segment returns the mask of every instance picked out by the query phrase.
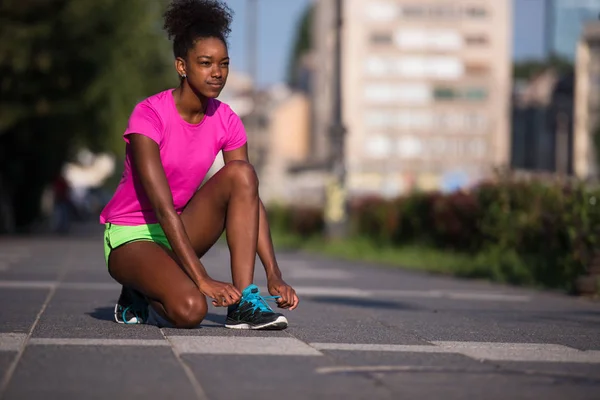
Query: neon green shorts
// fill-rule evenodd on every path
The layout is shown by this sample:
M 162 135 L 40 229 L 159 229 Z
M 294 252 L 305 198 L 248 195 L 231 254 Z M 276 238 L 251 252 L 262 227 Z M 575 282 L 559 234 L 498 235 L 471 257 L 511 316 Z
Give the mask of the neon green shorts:
M 104 242 L 104 246 L 105 260 L 108 266 L 108 261 L 110 253 L 112 250 L 124 244 L 136 241 L 151 241 L 163 245 L 171 250 L 171 247 L 160 224 L 147 224 L 135 226 L 128 226 L 116 225 L 109 223 L 105 223 Z

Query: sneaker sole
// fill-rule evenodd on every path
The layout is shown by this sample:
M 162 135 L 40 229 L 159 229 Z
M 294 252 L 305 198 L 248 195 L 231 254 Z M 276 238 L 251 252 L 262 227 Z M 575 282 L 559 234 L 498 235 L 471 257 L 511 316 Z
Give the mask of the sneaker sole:
M 288 320 L 283 316 L 279 316 L 275 321 L 260 325 L 240 324 L 225 324 L 225 327 L 230 329 L 247 330 L 281 330 L 285 329 L 288 325 Z
M 117 311 L 119 305 L 117 304 L 116 303 L 114 310 L 114 319 L 116 323 L 121 324 L 129 325 L 136 324 L 141 324 L 144 322 L 142 321 L 138 321 L 137 317 L 133 317 L 126 322 L 123 320 L 121 320 L 117 317 L 118 313 L 118 309 Z

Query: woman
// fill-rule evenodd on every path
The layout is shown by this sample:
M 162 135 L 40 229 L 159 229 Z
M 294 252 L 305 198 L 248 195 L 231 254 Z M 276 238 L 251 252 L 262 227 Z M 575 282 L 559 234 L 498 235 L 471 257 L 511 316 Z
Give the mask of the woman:
M 176 70 L 180 77 L 180 86 L 147 98 L 134 108 L 124 135 L 126 154 L 124 174 L 114 195 L 101 214 L 100 221 L 105 224 L 105 255 L 110 275 L 124 287 L 115 309 L 115 320 L 120 323 L 147 323 L 146 308 L 159 324 L 185 328 L 197 327 L 207 314 L 207 295 L 215 306 L 228 307 L 226 327 L 240 329 L 283 329 L 288 326 L 286 318 L 269 307 L 253 282 L 255 257 L 257 252 L 265 268 L 268 281 L 268 290 L 280 308 L 294 310 L 299 300 L 293 289 L 283 280 L 275 258 L 264 206 L 258 196 L 258 178 L 248 158 L 245 130 L 239 117 L 225 104 L 215 99 L 226 84 L 229 67 L 227 41 L 232 17 L 230 9 L 220 1 L 198 0 L 174 0 L 166 11 L 164 26 L 173 42 Z M 199 260 L 213 245 L 225 230 L 231 257 L 232 284 L 211 279 Z M 199 189 L 210 167 L 221 149 L 226 164 Z

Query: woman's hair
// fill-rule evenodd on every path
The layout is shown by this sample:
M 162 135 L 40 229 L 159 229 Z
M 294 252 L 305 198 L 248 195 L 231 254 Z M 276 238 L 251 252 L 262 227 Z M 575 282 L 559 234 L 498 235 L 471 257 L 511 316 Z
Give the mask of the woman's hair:
M 233 11 L 225 4 L 219 0 L 173 0 L 164 14 L 164 26 L 169 38 L 173 40 L 173 49 L 175 57 L 185 58 L 189 49 L 192 49 L 197 39 L 213 37 L 220 39 L 227 45 L 227 39 L 231 31 L 230 26 L 232 19 Z

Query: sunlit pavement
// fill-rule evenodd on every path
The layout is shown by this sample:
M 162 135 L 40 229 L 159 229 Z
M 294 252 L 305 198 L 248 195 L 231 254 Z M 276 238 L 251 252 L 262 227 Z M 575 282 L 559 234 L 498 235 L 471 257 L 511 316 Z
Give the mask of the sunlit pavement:
M 101 227 L 78 227 L 68 237 L 0 238 L 0 372 L 3 376 L 0 398 L 12 399 L 316 399 L 600 399 L 600 303 L 559 294 L 505 287 L 482 282 L 464 281 L 334 260 L 298 253 L 280 253 L 278 258 L 285 277 L 299 292 L 302 302 L 297 311 L 286 312 L 291 327 L 281 332 L 234 331 L 223 328 L 224 309 L 213 308 L 198 330 L 159 329 L 153 326 L 123 326 L 112 322 L 112 311 L 120 288 L 110 278 L 104 265 Z M 202 260 L 213 277 L 227 280 L 229 260 L 226 248 L 216 247 Z M 264 273 L 257 263 L 257 284 L 265 289 Z

